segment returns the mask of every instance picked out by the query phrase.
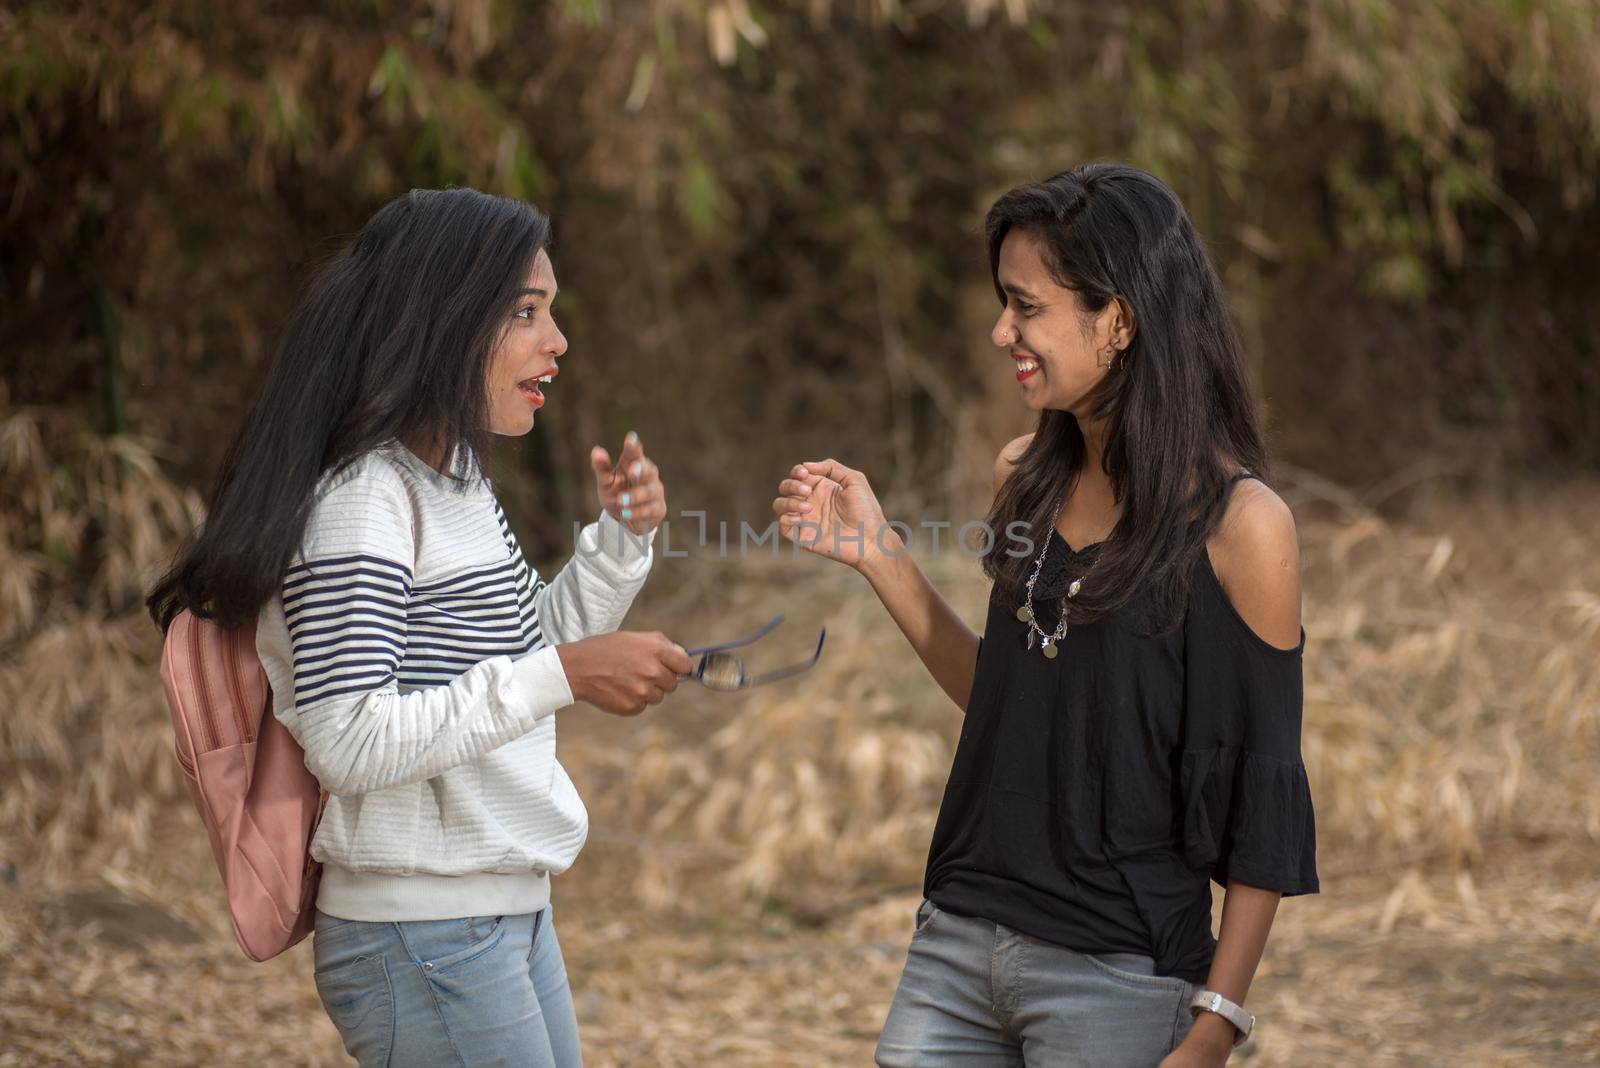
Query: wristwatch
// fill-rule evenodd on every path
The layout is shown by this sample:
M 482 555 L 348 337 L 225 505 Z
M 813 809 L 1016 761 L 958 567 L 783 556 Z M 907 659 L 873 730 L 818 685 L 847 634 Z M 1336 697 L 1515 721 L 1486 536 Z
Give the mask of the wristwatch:
M 1211 1012 L 1221 1016 L 1235 1027 L 1237 1032 L 1234 1047 L 1240 1046 L 1248 1039 L 1254 1025 L 1254 1017 L 1244 1011 L 1241 1006 L 1213 991 L 1202 989 L 1194 995 L 1189 1007 L 1191 1017 L 1197 1017 L 1202 1012 Z

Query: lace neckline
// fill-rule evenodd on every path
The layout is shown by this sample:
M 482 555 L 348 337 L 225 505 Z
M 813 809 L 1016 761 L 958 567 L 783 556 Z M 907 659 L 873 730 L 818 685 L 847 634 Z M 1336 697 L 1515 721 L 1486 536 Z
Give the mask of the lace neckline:
M 1073 548 L 1060 534 L 1056 529 L 1052 528 L 1051 533 L 1056 544 L 1065 549 L 1066 552 L 1074 556 L 1081 556 L 1090 554 L 1105 543 L 1105 539 L 1097 540 L 1086 545 L 1080 549 Z
M 1104 539 L 1089 544 L 1080 549 L 1074 549 L 1053 527 L 1050 532 L 1049 550 L 1034 588 L 1035 599 L 1052 599 L 1061 597 L 1073 580 L 1082 577 L 1099 549 L 1104 545 Z

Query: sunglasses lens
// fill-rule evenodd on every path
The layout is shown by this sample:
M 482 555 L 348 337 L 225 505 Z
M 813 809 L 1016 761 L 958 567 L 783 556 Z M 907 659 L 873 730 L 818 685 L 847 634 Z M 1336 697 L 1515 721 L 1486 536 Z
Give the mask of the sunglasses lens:
M 699 674 L 700 681 L 709 688 L 717 690 L 735 690 L 740 688 L 744 679 L 743 661 L 736 655 L 729 653 L 711 653 L 706 655 L 704 665 Z

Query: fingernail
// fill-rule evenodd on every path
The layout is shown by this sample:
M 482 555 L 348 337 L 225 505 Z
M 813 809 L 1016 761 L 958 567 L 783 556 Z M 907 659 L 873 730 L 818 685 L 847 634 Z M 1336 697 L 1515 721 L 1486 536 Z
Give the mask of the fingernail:
M 639 438 L 636 432 L 630 431 L 627 436 L 628 441 L 631 443 L 638 444 Z
M 627 492 L 623 492 L 620 497 L 620 503 L 625 507 L 629 505 L 630 501 L 630 494 Z
M 631 474 L 636 477 L 640 475 L 642 471 L 642 461 L 637 461 L 632 465 Z
M 631 509 L 624 507 L 621 512 L 621 517 L 625 520 L 631 519 Z

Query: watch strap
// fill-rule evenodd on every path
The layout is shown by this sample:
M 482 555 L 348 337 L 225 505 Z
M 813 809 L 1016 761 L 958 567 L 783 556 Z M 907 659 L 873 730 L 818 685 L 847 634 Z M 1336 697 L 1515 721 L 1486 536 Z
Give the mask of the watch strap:
M 1221 1016 L 1234 1026 L 1238 1033 L 1233 1046 L 1238 1047 L 1248 1039 L 1253 1028 L 1254 1017 L 1247 1013 L 1240 1005 L 1213 991 L 1202 989 L 1195 994 L 1190 1003 L 1189 1009 L 1192 1017 L 1197 1017 L 1200 1012 L 1211 1012 Z

